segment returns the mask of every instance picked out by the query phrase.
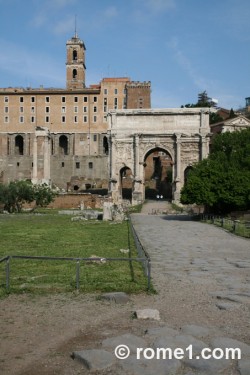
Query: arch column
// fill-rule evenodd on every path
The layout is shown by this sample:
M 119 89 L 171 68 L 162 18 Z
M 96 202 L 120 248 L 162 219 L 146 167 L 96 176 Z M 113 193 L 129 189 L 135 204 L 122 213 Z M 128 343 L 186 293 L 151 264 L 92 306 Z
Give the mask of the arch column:
M 173 193 L 173 199 L 174 201 L 178 201 L 180 200 L 180 196 L 181 186 L 182 185 L 181 180 L 181 134 L 175 133 L 176 139 L 175 144 L 176 148 L 176 152 L 175 175 L 175 190 Z
M 134 205 L 142 203 L 144 198 L 143 195 L 143 179 L 141 175 L 140 154 L 140 148 L 139 135 L 135 133 L 133 141 L 134 149 L 133 155 L 134 157 L 134 183 L 132 195 L 132 204 Z

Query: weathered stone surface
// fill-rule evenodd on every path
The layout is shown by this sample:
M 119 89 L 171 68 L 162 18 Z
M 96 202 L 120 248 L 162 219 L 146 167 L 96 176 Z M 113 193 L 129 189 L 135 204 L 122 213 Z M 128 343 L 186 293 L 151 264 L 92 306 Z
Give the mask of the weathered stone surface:
M 140 310 L 136 310 L 134 313 L 134 316 L 138 319 L 145 319 L 160 320 L 160 318 L 159 311 L 155 309 L 144 309 Z
M 161 327 L 151 328 L 146 331 L 146 338 L 152 338 L 159 337 L 172 336 L 172 337 L 176 336 L 180 334 L 180 331 L 176 330 L 173 329 L 167 326 L 163 326 L 165 327 Z
M 129 297 L 126 293 L 122 292 L 112 292 L 108 293 L 105 293 L 101 295 L 101 299 L 107 300 L 113 302 L 120 304 L 125 304 L 129 301 Z
M 185 358 L 188 354 L 189 356 L 189 351 L 186 351 L 186 348 L 192 345 L 192 346 L 193 355 L 198 354 L 200 354 L 203 348 L 207 347 L 207 344 L 189 335 L 180 335 L 173 337 L 169 336 L 163 337 L 159 337 L 154 341 L 153 346 L 155 349 L 158 348 L 169 348 L 173 351 L 177 348 L 181 348 L 184 352 L 184 353 Z
M 104 202 L 103 205 L 103 220 L 106 221 L 112 221 L 113 219 L 112 206 L 114 205 L 110 202 Z
M 209 329 L 209 328 L 196 325 L 186 325 L 182 327 L 181 332 L 188 335 L 191 335 L 197 338 L 202 338 L 208 336 L 210 332 L 211 334 L 211 329 Z M 216 330 L 212 329 L 213 333 Z
M 240 341 L 226 337 L 219 337 L 212 339 L 210 345 L 211 343 L 212 348 L 220 348 L 224 350 L 226 349 L 224 348 L 240 348 L 241 350 L 241 356 L 244 357 L 242 356 L 250 357 L 250 346 Z
M 238 361 L 238 367 L 240 371 L 240 374 L 243 375 L 249 375 L 250 373 L 250 359 L 248 360 L 243 359 Z
M 225 302 L 223 303 L 217 303 L 216 306 L 218 309 L 223 310 L 231 310 L 237 308 L 239 305 L 235 303 Z
M 103 348 L 111 350 L 113 350 L 119 345 L 125 345 L 129 347 L 131 353 L 136 353 L 138 347 L 139 348 L 146 348 L 147 344 L 145 340 L 137 336 L 128 333 L 120 336 L 105 339 L 102 343 Z
M 193 360 L 188 359 L 184 359 L 183 361 L 184 365 L 201 372 L 202 374 L 207 375 L 215 375 L 219 374 L 223 371 L 229 369 L 231 364 L 229 360 L 222 359 L 218 360 L 214 359 L 203 359 L 199 358 L 201 359 L 191 359 Z
M 175 375 L 181 367 L 181 362 L 175 359 L 171 360 L 151 359 L 138 359 L 134 356 L 131 356 L 125 360 L 120 361 L 119 363 L 124 370 L 129 371 L 130 374 L 137 375 L 151 375 L 155 374 L 160 375 Z
M 116 359 L 115 355 L 108 352 L 102 349 L 94 349 L 90 350 L 85 350 L 73 352 L 72 357 L 74 359 L 76 359 L 83 363 L 87 369 L 92 370 L 102 370 L 107 368 L 110 367 L 115 364 L 116 360 Z

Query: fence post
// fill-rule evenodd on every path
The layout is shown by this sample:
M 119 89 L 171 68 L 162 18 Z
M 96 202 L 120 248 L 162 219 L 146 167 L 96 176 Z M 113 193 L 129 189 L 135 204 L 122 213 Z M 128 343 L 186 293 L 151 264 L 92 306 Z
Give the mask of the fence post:
M 10 285 L 10 258 L 9 256 L 6 262 L 6 287 L 7 291 L 9 291 Z
M 76 263 L 76 287 L 77 291 L 79 290 L 79 286 L 80 272 L 80 264 L 79 259 Z
M 148 282 L 147 289 L 150 290 L 150 286 L 151 272 L 151 263 L 149 259 L 147 261 L 147 280 Z

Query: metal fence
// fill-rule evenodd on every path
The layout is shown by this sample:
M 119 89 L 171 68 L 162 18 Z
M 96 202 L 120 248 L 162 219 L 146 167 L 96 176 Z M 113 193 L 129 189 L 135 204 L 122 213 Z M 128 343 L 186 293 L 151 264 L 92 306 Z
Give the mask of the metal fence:
M 13 255 L 9 256 L 6 256 L 0 259 L 0 264 L 5 262 L 5 278 L 6 282 L 5 283 L 7 291 L 11 290 L 10 289 L 11 277 L 10 279 L 11 269 L 11 260 L 16 259 L 24 260 L 47 261 L 64 261 L 75 262 L 76 266 L 76 274 L 75 272 L 76 280 L 76 289 L 79 290 L 80 288 L 80 266 L 81 262 L 93 262 L 97 261 L 101 262 L 104 261 L 111 262 L 116 261 L 135 262 L 139 262 L 143 264 L 143 269 L 147 269 L 147 289 L 150 289 L 150 262 L 147 258 L 143 257 L 133 258 L 108 258 L 92 257 L 88 258 L 60 257 L 38 256 L 30 256 Z
M 202 221 L 205 221 L 221 227 L 231 232 L 244 237 L 250 238 L 250 223 L 249 221 L 245 221 L 235 220 L 214 215 L 210 214 L 202 214 L 200 217 Z
M 130 218 L 129 217 L 129 222 L 132 233 L 139 257 L 141 257 L 141 259 L 144 259 L 143 267 L 144 269 L 144 273 L 148 280 L 148 289 L 150 288 L 151 270 L 151 261 L 150 257 L 148 253 L 143 246 L 138 236 L 132 223 Z

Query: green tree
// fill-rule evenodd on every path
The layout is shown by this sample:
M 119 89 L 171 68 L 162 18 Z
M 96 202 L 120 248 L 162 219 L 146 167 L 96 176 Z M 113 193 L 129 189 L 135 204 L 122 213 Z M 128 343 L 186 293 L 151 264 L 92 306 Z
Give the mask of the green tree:
M 41 185 L 34 185 L 33 188 L 33 200 L 35 201 L 35 205 L 34 209 L 38 208 L 39 207 L 45 207 L 51 203 L 52 202 L 53 202 L 57 194 L 54 190 L 52 190 L 47 184 L 43 184 Z
M 8 184 L 0 184 L 0 203 L 3 203 L 4 209 L 11 213 L 14 212 L 21 212 L 24 203 L 30 203 L 34 201 L 35 205 L 34 209 L 38 207 L 43 207 L 47 205 L 52 202 L 56 195 L 56 194 L 50 187 L 45 184 L 41 185 L 34 185 L 29 181 L 22 180 L 18 181 L 13 181 Z
M 236 209 L 246 209 L 250 208 L 250 129 L 246 129 L 238 132 L 227 132 L 216 136 L 213 144 L 211 153 L 208 158 L 196 164 L 189 174 L 188 179 L 181 192 L 181 202 L 185 204 L 189 204 L 193 203 L 205 205 L 207 210 L 216 213 L 226 213 Z

